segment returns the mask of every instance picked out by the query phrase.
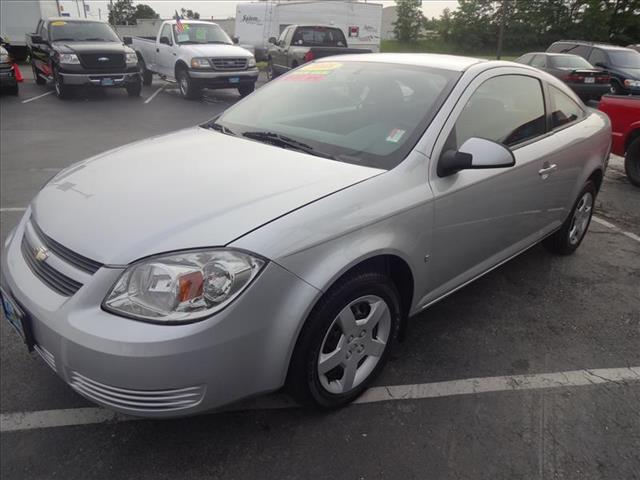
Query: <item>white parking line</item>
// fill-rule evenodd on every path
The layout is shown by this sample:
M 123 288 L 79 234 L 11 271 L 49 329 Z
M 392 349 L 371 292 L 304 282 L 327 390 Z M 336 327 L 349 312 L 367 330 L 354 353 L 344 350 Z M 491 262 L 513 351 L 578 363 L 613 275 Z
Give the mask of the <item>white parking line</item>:
M 632 367 L 573 371 L 524 375 L 475 378 L 433 383 L 376 387 L 371 388 L 354 402 L 358 404 L 423 399 L 464 395 L 472 395 L 490 392 L 497 392 L 578 387 L 607 384 L 616 384 L 625 386 L 640 381 L 640 367 Z M 47 410 L 42 411 L 7 413 L 0 415 L 0 432 L 12 432 L 46 428 L 130 421 L 140 419 L 98 408 L 77 408 L 75 409 Z M 266 410 L 296 407 L 287 397 L 272 395 L 237 408 L 234 411 L 251 410 Z
M 27 99 L 22 101 L 21 103 L 25 104 L 39 99 L 52 94 L 56 92 L 52 91 L 48 91 L 50 92 L 47 92 L 38 96 Z
M 151 96 L 146 99 L 144 103 L 147 104 L 153 100 L 157 94 L 159 94 L 166 86 L 166 84 L 164 84 L 155 91 Z
M 624 231 L 615 225 L 594 215 L 592 217 L 593 221 L 599 224 L 611 229 L 628 237 L 637 242 L 640 242 L 640 236 L 637 235 L 631 232 Z
M 26 208 L 18 207 L 2 207 L 4 208 L 0 208 L 0 212 L 21 212 L 26 211 Z

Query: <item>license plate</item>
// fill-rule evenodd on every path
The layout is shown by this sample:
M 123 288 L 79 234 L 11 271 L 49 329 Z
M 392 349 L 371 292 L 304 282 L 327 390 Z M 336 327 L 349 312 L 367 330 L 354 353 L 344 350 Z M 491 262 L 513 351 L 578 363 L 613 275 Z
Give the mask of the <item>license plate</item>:
M 102 78 L 101 83 L 102 86 L 113 86 L 114 84 L 114 80 L 111 78 Z
M 234 84 L 238 84 L 240 82 L 240 78 L 236 77 L 233 77 L 229 78 L 229 83 Z
M 16 303 L 10 295 L 4 290 L 0 288 L 0 298 L 4 315 L 9 324 L 16 330 L 27 346 L 30 351 L 33 346 L 33 342 L 31 332 L 29 328 L 29 320 L 27 316 Z
M 596 83 L 595 82 L 595 77 L 586 77 L 585 79 L 585 83 L 590 84 Z

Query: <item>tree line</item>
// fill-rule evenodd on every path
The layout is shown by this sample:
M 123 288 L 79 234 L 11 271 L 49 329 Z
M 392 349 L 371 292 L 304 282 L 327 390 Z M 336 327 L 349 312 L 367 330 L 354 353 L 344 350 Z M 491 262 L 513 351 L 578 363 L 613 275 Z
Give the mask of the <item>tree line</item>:
M 398 19 L 394 25 L 396 39 L 406 42 L 418 40 L 428 32 L 432 32 L 445 41 L 453 44 L 466 51 L 477 51 L 495 48 L 501 25 L 504 27 L 504 43 L 506 50 L 519 51 L 546 46 L 559 39 L 569 39 L 606 42 L 623 45 L 640 42 L 640 0 L 459 0 L 459 8 L 453 11 L 446 9 L 440 18 L 425 19 L 421 12 L 419 0 L 397 0 Z
M 153 8 L 145 4 L 140 4 L 134 5 L 132 0 L 116 0 L 113 4 L 109 13 L 109 22 L 113 25 L 134 25 L 138 19 L 158 19 L 159 15 Z M 197 12 L 190 9 L 180 8 L 180 16 L 185 19 L 199 19 L 201 15 Z

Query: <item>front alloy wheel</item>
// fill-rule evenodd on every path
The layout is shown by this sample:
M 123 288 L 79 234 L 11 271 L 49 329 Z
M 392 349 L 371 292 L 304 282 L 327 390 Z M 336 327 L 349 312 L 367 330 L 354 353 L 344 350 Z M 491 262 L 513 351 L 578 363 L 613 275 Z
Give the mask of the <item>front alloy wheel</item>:
M 64 99 L 69 97 L 69 93 L 70 89 L 69 86 L 64 85 L 62 77 L 56 70 L 54 73 L 54 85 L 56 96 L 60 99 Z
M 181 95 L 185 98 L 192 99 L 199 98 L 201 94 L 201 90 L 197 86 L 194 81 L 189 75 L 187 70 L 183 69 L 178 72 L 177 79 Z

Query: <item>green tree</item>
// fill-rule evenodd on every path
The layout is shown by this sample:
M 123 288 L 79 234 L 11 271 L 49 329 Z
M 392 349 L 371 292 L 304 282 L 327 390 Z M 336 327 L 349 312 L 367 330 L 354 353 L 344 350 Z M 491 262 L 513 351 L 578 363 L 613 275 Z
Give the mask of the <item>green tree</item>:
M 397 15 L 397 20 L 393 23 L 394 29 L 394 33 L 397 39 L 402 42 L 409 42 L 417 40 L 420 38 L 421 31 L 425 21 L 424 17 L 420 8 L 421 2 L 414 0 L 397 0 L 397 5 L 396 9 Z
M 200 14 L 190 9 L 181 8 L 181 15 L 183 18 L 190 19 L 198 19 L 200 18 Z
M 113 4 L 113 6 L 109 13 L 109 21 L 112 25 L 121 24 L 119 25 L 127 24 L 131 24 L 135 23 L 135 19 L 133 17 L 135 13 L 136 9 L 133 4 L 133 0 L 116 0 Z
M 148 5 L 144 4 L 139 4 L 135 6 L 135 11 L 133 15 L 133 19 L 155 19 L 159 18 L 159 14 L 157 14 L 153 8 Z

